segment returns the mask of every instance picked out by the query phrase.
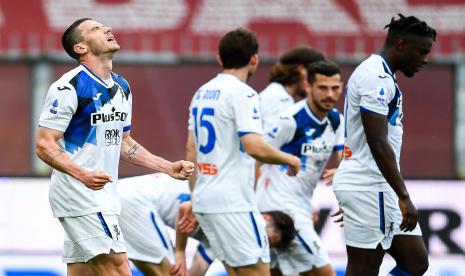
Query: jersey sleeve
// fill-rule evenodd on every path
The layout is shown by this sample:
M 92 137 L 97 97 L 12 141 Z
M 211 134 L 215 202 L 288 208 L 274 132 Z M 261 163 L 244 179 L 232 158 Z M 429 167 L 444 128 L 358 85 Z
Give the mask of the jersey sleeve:
M 132 120 L 132 101 L 133 103 L 132 97 L 132 93 L 130 93 L 129 96 L 129 110 L 128 114 L 127 119 L 123 128 L 123 132 L 126 132 L 131 130 Z
M 195 120 L 192 108 L 193 108 L 193 103 L 196 96 L 197 98 L 198 90 L 194 95 L 191 101 L 189 108 L 188 126 L 188 130 L 190 131 L 194 131 L 195 125 Z
M 279 148 L 283 145 L 290 142 L 294 136 L 296 129 L 296 125 L 295 120 L 291 117 L 286 115 L 282 115 L 270 125 L 270 127 L 265 130 L 264 140 L 269 143 L 273 145 L 274 147 Z
M 336 139 L 333 150 L 334 152 L 343 150 L 344 143 L 345 139 L 345 129 L 344 118 L 342 114 L 340 114 L 340 122 L 341 122 L 336 130 Z
M 360 112 L 372 112 L 384 115 L 388 115 L 389 108 L 388 103 L 394 98 L 395 94 L 395 89 L 393 80 L 389 77 L 382 79 L 376 75 L 369 75 L 360 81 L 358 90 L 360 98 Z
M 48 91 L 43 109 L 39 119 L 39 126 L 45 127 L 63 132 L 65 132 L 73 116 L 76 111 L 78 105 L 76 92 L 73 86 L 68 83 L 55 83 L 50 86 Z
M 251 89 L 247 90 L 237 96 L 232 98 L 232 108 L 234 115 L 236 123 L 236 129 L 239 136 L 242 136 L 249 133 L 255 133 L 262 134 L 262 125 L 260 109 L 259 102 L 259 98 L 257 92 Z

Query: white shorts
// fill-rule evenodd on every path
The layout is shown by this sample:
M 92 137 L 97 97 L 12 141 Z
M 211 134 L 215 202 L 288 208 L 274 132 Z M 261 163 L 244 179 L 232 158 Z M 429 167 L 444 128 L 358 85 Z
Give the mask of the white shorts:
M 63 263 L 84 263 L 101 254 L 109 254 L 111 250 L 117 253 L 126 252 L 125 243 L 118 221 L 118 215 L 111 212 L 99 212 L 82 216 L 74 217 L 60 217 L 59 220 L 65 231 L 64 248 Z
M 392 240 L 395 235 L 410 235 L 421 236 L 422 232 L 418 223 L 415 229 L 410 232 L 402 232 L 399 227 L 402 221 L 402 214 L 398 205 L 398 198 L 394 191 L 381 192 L 373 191 L 334 191 L 340 207 L 344 210 L 344 234 L 347 245 L 358 248 L 371 249 L 375 249 L 380 243 L 385 251 L 392 245 Z
M 128 258 L 132 260 L 142 261 L 156 264 L 160 264 L 165 256 L 174 265 L 174 260 L 173 247 L 165 224 L 156 209 L 151 210 L 146 207 L 130 205 L 125 203 L 123 206 L 120 217 L 120 222 L 121 228 L 125 236 Z
M 197 248 L 197 250 L 203 259 L 210 265 L 213 263 L 216 258 L 216 257 L 203 231 L 199 226 L 194 232 L 190 234 L 190 237 L 195 239 L 199 241 Z
M 206 236 L 215 256 L 221 261 L 225 261 L 230 267 L 237 267 L 256 264 L 260 260 L 265 263 L 269 263 L 269 243 L 265 228 L 265 222 L 259 211 L 253 212 L 221 213 L 208 214 L 204 213 L 195 213 L 200 226 Z
M 216 258 L 211 248 L 207 246 L 201 242 L 200 241 L 197 247 L 197 250 L 204 260 L 210 265 L 214 262 L 215 258 Z
M 283 252 L 277 249 L 271 249 L 271 268 L 278 268 L 285 275 L 297 274 L 303 272 L 309 271 L 313 269 L 323 267 L 330 264 L 329 258 L 326 250 L 315 230 L 313 224 L 311 217 L 306 217 L 299 215 L 294 217 L 294 224 L 298 233 L 291 245 L 290 250 Z

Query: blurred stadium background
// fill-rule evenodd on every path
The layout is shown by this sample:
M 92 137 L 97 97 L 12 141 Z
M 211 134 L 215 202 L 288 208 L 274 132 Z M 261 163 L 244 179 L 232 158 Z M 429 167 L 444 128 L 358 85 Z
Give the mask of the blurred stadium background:
M 428 275 L 454 276 L 465 275 L 465 163 L 465 0 L 137 0 L 0 0 L 0 82 L 3 89 L 0 98 L 1 153 L 0 164 L 0 275 L 63 275 L 65 268 L 61 261 L 62 228 L 52 217 L 47 196 L 50 169 L 36 157 L 33 151 L 33 141 L 42 104 L 49 85 L 62 74 L 76 65 L 61 49 L 60 36 L 64 29 L 77 18 L 90 17 L 110 26 L 121 47 L 114 64 L 114 71 L 122 75 L 130 82 L 134 96 L 134 107 L 132 135 L 153 152 L 170 159 L 183 159 L 188 115 L 188 105 L 195 90 L 219 71 L 215 59 L 217 39 L 225 32 L 241 25 L 256 31 L 260 44 L 259 54 L 262 62 L 250 85 L 260 92 L 266 85 L 269 69 L 280 54 L 292 47 L 305 44 L 318 49 L 341 65 L 345 81 L 357 64 L 382 45 L 385 34 L 383 28 L 396 13 L 416 15 L 437 29 L 439 35 L 431 53 L 431 63 L 412 80 L 398 75 L 404 95 L 405 125 L 403 153 L 401 163 L 402 171 L 420 213 L 420 220 L 431 257 Z M 343 275 L 345 259 L 342 231 L 330 221 L 327 214 L 336 208 L 330 188 L 319 187 L 314 198 L 315 204 L 321 208 L 318 228 L 327 246 L 339 274 Z M 129 176 L 148 172 L 136 167 L 121 164 L 121 176 Z M 393 266 L 392 260 L 386 256 L 382 273 Z M 212 275 L 221 273 L 218 268 Z

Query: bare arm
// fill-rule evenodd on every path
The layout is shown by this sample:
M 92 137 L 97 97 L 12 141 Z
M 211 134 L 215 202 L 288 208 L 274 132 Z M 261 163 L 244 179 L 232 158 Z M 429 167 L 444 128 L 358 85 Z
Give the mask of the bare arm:
M 324 171 L 322 176 L 324 181 L 328 187 L 329 186 L 332 185 L 333 178 L 337 170 L 337 166 L 336 168 L 326 169 Z M 342 150 L 339 150 L 333 153 L 336 156 L 337 160 L 337 165 L 339 165 L 342 160 Z
M 367 143 L 379 169 L 386 180 L 398 196 L 399 200 L 399 205 L 403 215 L 403 220 L 400 226 L 401 230 L 411 231 L 415 228 L 417 221 L 417 211 L 410 199 L 409 194 L 407 190 L 403 179 L 398 168 L 394 152 L 389 143 L 388 138 L 388 132 L 387 117 L 376 113 L 366 112 L 362 112 L 361 117 L 366 137 Z
M 57 141 L 62 138 L 63 132 L 43 127 L 39 127 L 35 143 L 35 150 L 38 157 L 53 168 L 59 171 L 67 174 L 82 182 L 84 184 L 89 188 L 95 190 L 99 190 L 103 188 L 105 184 L 112 181 L 111 176 L 105 172 L 98 171 L 96 172 L 91 172 L 81 167 L 71 160 L 62 148 L 58 145 Z
M 252 133 L 244 135 L 240 138 L 245 151 L 254 158 L 259 161 L 264 163 L 275 164 L 279 164 L 288 165 L 290 169 L 290 174 L 295 175 L 300 169 L 301 164 L 300 159 L 292 155 L 281 151 L 275 148 L 270 144 L 266 143 L 260 135 L 255 133 Z
M 195 145 L 194 135 L 192 131 L 188 131 L 187 141 L 186 146 L 186 160 L 192 162 L 194 165 L 195 169 L 197 164 L 196 160 L 197 156 Z M 193 176 L 189 178 L 189 188 L 191 192 L 193 191 L 196 179 L 196 171 L 194 170 Z
M 172 177 L 178 179 L 183 180 L 188 179 L 191 175 L 193 171 L 193 164 L 190 162 L 181 160 L 174 163 L 152 154 L 133 139 L 132 139 L 129 132 L 124 132 L 121 147 L 121 151 L 120 155 L 121 159 L 132 164 L 150 169 L 156 171 L 166 173 Z

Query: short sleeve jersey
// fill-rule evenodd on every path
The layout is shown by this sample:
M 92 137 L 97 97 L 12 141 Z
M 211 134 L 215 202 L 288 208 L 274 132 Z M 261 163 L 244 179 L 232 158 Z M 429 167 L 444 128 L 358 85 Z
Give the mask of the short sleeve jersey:
M 268 129 L 278 117 L 281 113 L 294 104 L 294 100 L 280 83 L 272 82 L 261 92 L 259 93 L 260 105 L 260 109 L 262 117 L 263 129 L 264 130 Z
M 170 227 L 175 228 L 176 219 L 180 204 L 190 200 L 190 193 L 187 181 L 178 180 L 173 178 L 166 174 L 160 173 L 152 174 L 120 179 L 118 182 L 118 192 L 120 193 L 123 209 L 127 206 L 132 210 L 137 210 L 141 211 L 145 209 L 151 210 L 156 209 L 158 212 L 164 223 Z
M 403 116 L 402 107 L 402 94 L 397 84 L 396 78 L 383 58 L 378 55 L 372 55 L 357 67 L 349 79 L 347 86 L 345 104 L 346 136 L 343 159 L 333 180 L 334 190 L 377 191 L 387 191 L 392 189 L 382 175 L 369 149 L 361 119 L 361 112 L 368 112 L 380 114 L 387 117 L 388 140 L 395 154 L 397 165 L 399 166 L 403 129 L 401 120 Z
M 261 118 L 258 95 L 256 91 L 233 75 L 221 73 L 205 84 L 194 94 L 190 107 L 189 130 L 194 133 L 197 156 L 197 175 L 195 187 L 192 194 L 193 211 L 204 213 L 239 212 L 256 210 L 253 188 L 254 180 L 254 160 L 244 151 L 240 141 L 241 136 L 251 133 L 261 134 Z
M 113 211 L 119 214 L 120 204 L 116 189 L 120 151 L 123 132 L 131 130 L 131 117 L 132 95 L 127 81 L 115 73 L 111 73 L 111 79 L 105 82 L 83 65 L 81 65 L 65 74 L 57 81 L 50 86 L 39 121 L 39 126 L 63 132 L 63 137 L 58 141 L 58 145 L 62 148 L 72 161 L 78 165 L 90 171 L 104 171 L 111 175 L 113 182 L 106 184 L 103 189 L 97 191 L 89 189 L 81 182 L 69 175 L 56 170 L 52 173 L 50 190 L 49 194 L 52 210 L 55 217 L 79 216 L 100 211 Z
M 257 185 L 257 203 L 260 211 L 282 210 L 291 214 L 302 213 L 311 217 L 312 209 L 311 200 L 315 187 L 333 152 L 342 150 L 344 140 L 343 117 L 336 109 L 331 110 L 325 118 L 321 120 L 313 113 L 306 99 L 297 103 L 280 115 L 274 126 L 267 130 L 264 136 L 266 141 L 276 147 L 301 159 L 301 169 L 295 177 L 291 177 L 286 174 L 287 166 L 264 164 Z

